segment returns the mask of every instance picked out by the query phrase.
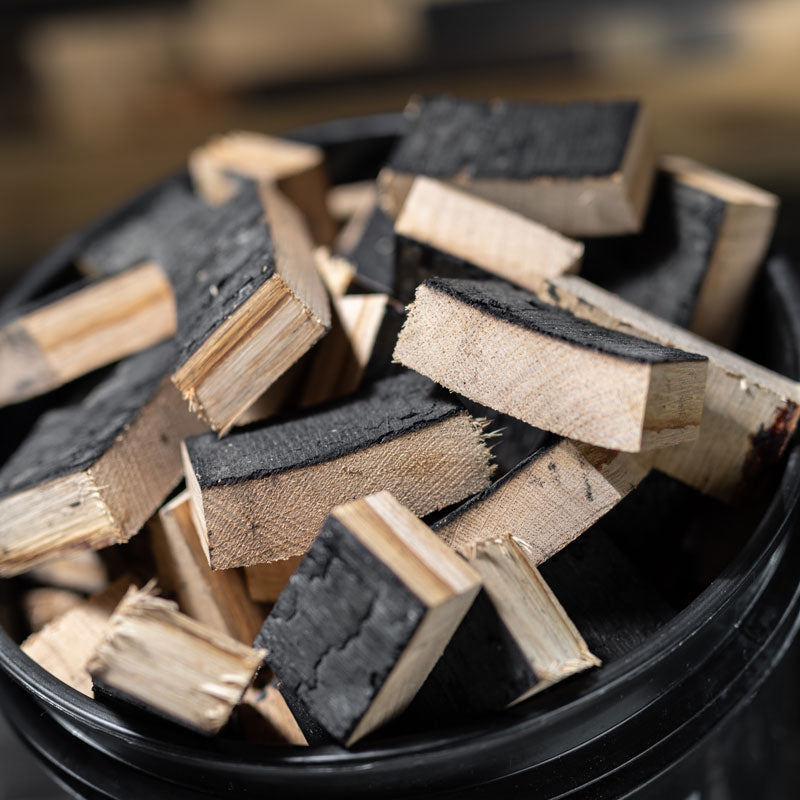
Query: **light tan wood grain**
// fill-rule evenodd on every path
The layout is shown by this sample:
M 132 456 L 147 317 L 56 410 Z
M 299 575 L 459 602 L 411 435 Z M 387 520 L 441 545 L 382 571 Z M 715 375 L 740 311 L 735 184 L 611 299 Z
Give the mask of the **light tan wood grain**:
M 169 588 L 176 596 L 181 610 L 197 621 L 247 644 L 251 645 L 263 622 L 264 614 L 252 600 L 245 587 L 243 574 L 236 570 L 211 571 L 192 518 L 188 493 L 184 491 L 160 509 L 157 518 L 150 522 L 151 539 L 161 585 Z
M 464 551 L 485 540 L 510 534 L 518 541 L 535 564 L 542 563 L 587 530 L 634 489 L 649 471 L 649 454 L 632 454 L 615 452 L 561 438 L 555 445 L 542 449 L 501 479 L 485 493 L 449 515 L 435 529 L 445 542 Z
M 335 298 L 346 294 L 356 275 L 356 267 L 342 256 L 333 255 L 327 247 L 317 247 L 314 252 L 315 262 L 320 275 L 330 295 Z
M 727 502 L 747 498 L 761 471 L 776 463 L 793 435 L 800 417 L 800 384 L 669 323 L 576 276 L 560 276 L 545 282 L 540 292 L 542 298 L 559 305 L 591 321 L 664 344 L 705 355 L 709 360 L 700 433 L 696 441 L 653 453 L 652 466 L 705 493 Z
M 70 610 L 80 606 L 85 602 L 85 598 L 80 594 L 72 590 L 49 587 L 40 587 L 26 591 L 22 599 L 22 607 L 27 621 L 32 632 L 37 632 L 55 619 Z
M 246 691 L 242 704 L 239 709 L 239 720 L 248 741 L 288 744 L 298 746 L 307 746 L 307 741 L 286 702 L 278 689 L 270 683 L 262 691 L 251 688 Z
M 280 561 L 264 564 L 258 564 L 250 566 L 244 568 L 245 580 L 248 593 L 251 599 L 260 603 L 275 603 L 302 559 L 298 556 Z
M 424 284 L 419 286 L 394 350 L 394 359 L 448 388 L 482 404 L 543 429 L 598 446 L 631 452 L 672 445 L 698 437 L 707 364 L 701 360 L 668 360 L 655 364 L 622 358 L 515 325 Z M 602 341 L 602 330 L 598 330 L 598 341 Z
M 148 262 L 112 277 L 83 286 L 65 296 L 20 317 L 0 329 L 0 405 L 18 402 L 51 390 L 91 371 L 171 337 L 176 331 L 176 307 L 171 285 L 157 264 Z

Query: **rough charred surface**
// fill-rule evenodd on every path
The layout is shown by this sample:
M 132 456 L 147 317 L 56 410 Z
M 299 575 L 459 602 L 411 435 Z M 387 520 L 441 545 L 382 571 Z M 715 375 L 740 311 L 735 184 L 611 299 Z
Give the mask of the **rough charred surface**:
M 757 310 L 753 315 L 752 323 L 747 330 L 766 330 L 767 336 L 765 352 L 747 355 L 794 380 L 800 379 L 800 272 L 797 264 L 783 254 L 775 254 L 766 262 L 763 288 L 763 298 L 760 319 Z M 754 340 L 758 337 L 747 337 Z
M 346 741 L 368 709 L 423 618 L 426 610 L 424 604 L 375 556 L 369 551 L 337 520 L 329 517 L 321 532 L 278 600 L 256 639 L 255 646 L 268 649 L 267 663 L 285 686 L 287 692 L 305 706 L 311 716 L 337 741 Z
M 639 235 L 587 241 L 582 270 L 583 277 L 619 295 L 625 299 L 677 325 L 689 327 L 701 288 L 710 265 L 723 220 L 726 204 L 723 200 L 694 187 L 683 184 L 662 171 L 658 177 L 644 228 Z
M 441 715 L 451 719 L 455 716 L 473 715 L 503 709 L 536 684 L 537 677 L 485 591 L 481 590 L 447 647 L 406 713 L 406 719 L 424 720 Z
M 432 290 L 448 295 L 459 301 L 510 324 L 580 347 L 631 361 L 650 364 L 668 362 L 705 360 L 704 356 L 689 353 L 598 326 L 556 306 L 541 301 L 529 293 L 515 288 L 505 282 L 434 278 L 425 282 L 425 286 Z
M 591 103 L 581 102 L 564 104 L 546 103 L 519 105 L 505 102 L 492 104 L 454 99 L 446 96 L 424 100 L 411 122 L 411 130 L 399 143 L 389 160 L 389 166 L 398 172 L 421 174 L 437 177 L 452 177 L 462 172 L 475 179 L 486 178 L 530 179 L 540 177 L 579 178 L 589 176 L 607 176 L 619 170 L 639 108 L 636 102 Z
M 203 211 L 205 205 L 194 195 L 186 178 L 176 178 L 163 183 L 156 192 L 149 193 L 128 209 L 127 213 L 104 229 L 97 232 L 88 243 L 80 258 L 91 270 L 106 275 L 118 273 L 144 260 L 152 259 L 160 262 L 164 245 L 186 220 Z
M 134 419 L 150 399 L 174 363 L 175 351 L 173 342 L 168 341 L 124 360 L 109 373 L 108 377 L 93 389 L 81 404 L 49 411 L 40 418 L 26 439 L 0 471 L 0 497 L 21 491 L 62 476 L 87 469 L 105 452 L 115 439 Z
M 430 278 L 459 278 L 476 280 L 497 279 L 494 275 L 466 261 L 432 247 L 425 245 L 403 236 L 395 236 L 395 279 L 393 296 L 406 305 L 413 300 L 416 287 Z
M 440 394 L 431 382 L 414 373 L 407 373 L 377 381 L 352 398 L 294 419 L 265 426 L 244 427 L 221 440 L 213 433 L 187 438 L 186 447 L 200 487 L 205 488 L 265 477 L 275 473 L 336 459 L 369 446 L 391 440 L 463 412 L 458 404 Z
M 394 283 L 395 267 L 394 240 L 394 221 L 377 205 L 369 218 L 361 237 L 349 253 L 342 253 L 356 266 L 358 282 L 372 291 L 392 293 Z
M 387 302 L 385 313 L 377 334 L 373 348 L 363 373 L 362 382 L 365 385 L 390 375 L 406 373 L 406 369 L 399 364 L 393 362 L 393 351 L 399 334 L 405 319 L 405 312 L 391 302 Z
M 541 574 L 585 640 L 590 650 L 605 663 L 618 659 L 639 645 L 674 616 L 675 611 L 626 556 L 614 544 L 604 531 L 595 526 L 539 567 Z

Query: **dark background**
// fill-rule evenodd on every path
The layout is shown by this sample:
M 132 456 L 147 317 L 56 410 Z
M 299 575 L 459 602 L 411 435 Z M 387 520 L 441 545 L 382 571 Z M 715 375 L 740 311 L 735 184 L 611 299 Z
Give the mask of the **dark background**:
M 654 1 L 524 0 L 165 0 L 161 2 L 36 0 L 0 0 L 0 290 L 66 233 L 185 162 L 187 151 L 215 133 L 240 128 L 276 133 L 337 117 L 401 109 L 411 93 L 449 92 L 472 97 L 504 96 L 516 100 L 641 97 L 652 107 L 659 150 L 687 154 L 780 194 L 787 212 L 780 223 L 782 238 L 800 252 L 800 234 L 788 221 L 800 206 L 800 3 L 796 0 L 689 0 Z M 24 756 L 0 721 L 0 800 L 62 797 Z

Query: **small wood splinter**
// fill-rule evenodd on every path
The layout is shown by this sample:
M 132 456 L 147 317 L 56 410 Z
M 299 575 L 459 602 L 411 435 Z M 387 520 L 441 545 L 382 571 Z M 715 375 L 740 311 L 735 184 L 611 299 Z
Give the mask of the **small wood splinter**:
M 697 437 L 703 405 L 707 360 L 704 356 L 667 347 L 597 326 L 499 281 L 429 279 L 418 288 L 393 354 L 396 360 L 472 400 L 546 430 L 604 448 L 632 452 L 677 444 Z
M 94 684 L 101 696 L 142 707 L 178 723 L 208 734 L 217 733 L 226 723 L 260 668 L 266 652 L 251 648 L 194 620 L 179 612 L 175 603 L 156 596 L 151 584 L 140 590 L 129 590 L 110 619 L 107 633 L 88 665 Z
M 481 587 L 477 573 L 386 491 L 333 509 L 322 530 L 264 624 L 256 643 L 268 649 L 268 663 L 281 680 L 282 690 L 304 705 L 311 716 L 336 740 L 349 746 L 401 712 L 409 703 L 439 658 Z

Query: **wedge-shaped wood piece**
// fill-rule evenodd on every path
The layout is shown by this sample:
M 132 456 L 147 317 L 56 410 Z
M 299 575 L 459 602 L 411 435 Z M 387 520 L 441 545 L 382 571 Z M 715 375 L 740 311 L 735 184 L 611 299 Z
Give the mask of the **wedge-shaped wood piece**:
M 634 454 L 612 451 L 565 439 L 560 439 L 539 449 L 487 488 L 439 521 L 433 528 L 447 543 L 463 551 L 485 540 L 509 534 L 514 536 L 535 564 L 543 562 L 588 529 L 632 491 L 649 471 L 648 459 L 651 454 Z
M 222 728 L 250 685 L 265 655 L 264 651 L 251 648 L 180 613 L 175 603 L 156 596 L 152 583 L 140 590 L 129 590 L 108 623 L 107 632 L 88 666 L 94 684 L 104 696 L 132 703 L 193 729 L 213 734 Z
M 414 181 L 395 225 L 396 243 L 396 271 L 394 295 L 403 302 L 411 302 L 416 286 L 431 277 L 462 278 L 499 277 L 524 288 L 536 288 L 543 277 L 578 271 L 583 251 L 583 245 L 511 210 L 475 196 L 444 182 L 418 176 Z
M 274 744 L 288 744 L 305 747 L 308 743 L 285 700 L 275 685 L 271 684 L 260 690 L 251 688 L 246 691 L 242 704 L 238 707 L 238 721 L 246 739 L 250 741 Z
M 631 302 L 673 323 L 690 328 L 702 336 L 726 346 L 733 344 L 751 287 L 769 246 L 778 208 L 778 198 L 770 193 L 684 157 L 668 156 L 660 160 L 660 170 L 644 229 L 639 236 L 590 242 L 587 254 L 586 277 Z
M 305 554 L 326 515 L 337 505 L 378 490 L 389 490 L 419 516 L 455 503 L 488 485 L 491 472 L 490 453 L 483 440 L 482 425 L 454 402 L 437 394 L 431 383 L 417 375 L 407 373 L 375 382 L 354 398 L 291 420 L 234 432 L 223 441 L 210 434 L 187 439 L 183 447 L 185 472 L 193 509 L 213 569 L 221 569 L 279 561 Z
M 182 472 L 178 444 L 184 437 L 204 431 L 205 425 L 189 411 L 167 376 L 176 353 L 171 341 L 130 357 L 121 363 L 78 405 L 47 412 L 0 472 L 0 576 L 19 574 L 38 564 L 80 549 L 97 549 L 126 541 L 135 535 L 177 483 Z
M 669 346 L 701 354 L 708 358 L 708 372 L 700 432 L 697 440 L 651 454 L 654 467 L 705 493 L 727 502 L 750 499 L 762 484 L 761 478 L 779 461 L 795 431 L 800 417 L 800 384 L 666 322 L 576 276 L 561 276 L 547 281 L 541 291 L 541 296 L 587 320 Z
M 106 633 L 110 617 L 125 593 L 134 582 L 130 577 L 123 576 L 112 584 L 101 594 L 81 602 L 78 606 L 67 611 L 30 636 L 22 643 L 21 648 L 30 658 L 61 681 L 85 695 L 92 697 L 92 682 L 87 665 Z
M 145 263 L 107 279 L 77 286 L 74 290 L 42 303 L 0 327 L 0 406 L 21 401 L 51 390 L 87 373 L 173 336 L 176 329 L 176 309 L 171 285 L 161 269 L 154 263 Z
M 227 634 L 240 641 L 251 644 L 263 621 L 263 613 L 250 598 L 246 589 L 243 576 L 237 570 L 211 571 L 192 518 L 188 492 L 184 491 L 159 510 L 158 521 L 151 524 L 151 536 L 160 584 L 174 593 L 182 610 L 191 617 L 213 629 Z
M 521 701 L 571 675 L 600 664 L 532 562 L 510 537 L 499 537 L 469 547 L 468 561 L 481 577 L 483 588 L 418 694 L 410 711 L 416 714 L 444 713 L 448 715 L 498 710 Z
M 331 215 L 336 221 L 346 226 L 353 218 L 370 212 L 377 201 L 377 187 L 374 180 L 364 180 L 351 183 L 340 184 L 329 189 L 326 196 L 326 204 Z
M 580 102 L 561 104 L 542 103 L 521 105 L 504 102 L 486 103 L 442 97 L 412 102 L 407 110 L 412 130 L 401 140 L 378 179 L 385 207 L 396 217 L 416 175 L 425 175 L 461 185 L 474 194 L 503 205 L 567 235 L 589 236 L 636 232 L 640 229 L 653 178 L 654 160 L 650 129 L 642 107 L 636 102 Z
M 502 282 L 431 278 L 419 287 L 394 351 L 394 359 L 471 399 L 540 428 L 601 447 L 630 452 L 668 446 L 696 438 L 702 410 L 707 364 L 706 357 L 659 345 L 592 324 Z
M 301 557 L 297 556 L 280 561 L 250 566 L 244 569 L 247 591 L 252 600 L 261 603 L 274 603 L 278 598 L 301 561 Z
M 390 371 L 394 345 L 404 320 L 403 308 L 384 294 L 355 294 L 334 298 L 331 330 L 310 355 L 310 362 L 299 404 L 302 407 L 309 407 L 354 393 L 365 379 L 383 377 Z
M 264 624 L 256 643 L 268 650 L 268 662 L 288 692 L 296 698 L 334 739 L 349 746 L 399 713 L 410 703 L 471 605 L 481 584 L 478 575 L 410 512 L 385 491 L 334 509 L 319 535 Z
M 84 550 L 75 553 L 71 553 L 61 558 L 54 559 L 32 569 L 28 573 L 28 577 L 42 585 L 66 589 L 86 594 L 98 594 L 104 591 L 109 583 L 108 571 L 101 557 L 96 551 Z
M 85 598 L 75 591 L 51 587 L 40 587 L 31 589 L 24 594 L 22 601 L 23 610 L 31 631 L 35 632 L 39 631 L 55 619 L 70 610 L 83 605 Z
M 348 260 L 340 256 L 331 254 L 328 248 L 321 246 L 316 248 L 314 252 L 315 262 L 319 273 L 328 291 L 332 297 L 339 297 L 345 294 L 352 284 L 356 274 L 355 266 Z
M 246 183 L 231 200 L 208 217 L 200 215 L 192 222 L 212 225 L 210 230 L 184 226 L 183 235 L 170 247 L 171 273 L 178 273 L 179 262 L 195 264 L 196 270 L 176 284 L 179 318 L 179 365 L 171 377 L 191 407 L 215 429 L 224 434 L 247 408 L 326 332 L 331 322 L 327 295 L 314 263 L 312 246 L 297 211 L 273 187 L 261 187 L 260 196 L 253 183 Z
M 328 177 L 323 150 L 317 146 L 252 132 L 238 131 L 214 138 L 191 153 L 189 160 L 189 170 L 196 189 L 209 203 L 216 204 L 227 202 L 236 192 L 238 188 L 235 176 L 242 176 L 264 183 L 274 183 L 306 215 L 314 240 L 325 245 L 331 243 L 336 233 L 336 226 L 328 210 L 326 199 Z

